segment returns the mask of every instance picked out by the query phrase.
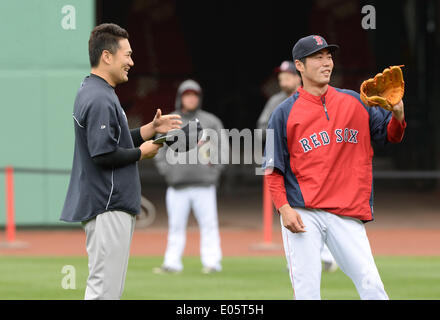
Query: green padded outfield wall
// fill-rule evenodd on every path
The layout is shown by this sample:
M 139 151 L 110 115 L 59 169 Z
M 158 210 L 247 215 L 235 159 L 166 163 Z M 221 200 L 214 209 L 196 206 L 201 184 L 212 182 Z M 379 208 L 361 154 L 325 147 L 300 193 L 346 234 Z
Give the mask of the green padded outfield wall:
M 89 35 L 95 24 L 95 0 L 0 0 L 0 7 L 0 93 L 1 114 L 0 119 L 0 168 L 10 165 L 18 168 L 71 170 L 74 138 L 72 112 L 75 95 L 83 78 L 89 73 L 88 46 Z M 69 174 L 45 173 L 28 173 L 17 171 L 15 175 L 15 221 L 18 226 L 45 225 L 68 225 L 59 220 L 69 180 Z M 0 170 L 0 225 L 5 226 L 5 179 L 4 172 Z

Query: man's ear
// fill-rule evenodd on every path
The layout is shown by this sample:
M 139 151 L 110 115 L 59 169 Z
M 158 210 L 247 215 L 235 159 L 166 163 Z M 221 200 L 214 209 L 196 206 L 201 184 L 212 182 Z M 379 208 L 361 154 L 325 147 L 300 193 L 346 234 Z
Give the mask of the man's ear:
M 102 54 L 101 55 L 101 59 L 104 63 L 108 65 L 111 64 L 112 60 L 112 57 L 113 59 L 111 52 L 107 50 L 103 50 Z
M 295 59 L 295 66 L 298 72 L 304 72 L 304 65 L 301 61 L 297 59 L 296 61 Z

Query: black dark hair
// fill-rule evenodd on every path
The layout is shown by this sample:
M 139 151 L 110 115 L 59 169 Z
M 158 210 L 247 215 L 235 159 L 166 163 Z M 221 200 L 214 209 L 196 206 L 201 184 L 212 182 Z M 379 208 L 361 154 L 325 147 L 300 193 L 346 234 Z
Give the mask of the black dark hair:
M 92 30 L 89 41 L 89 58 L 91 67 L 97 67 L 99 64 L 101 55 L 103 50 L 107 50 L 113 54 L 116 52 L 119 47 L 118 43 L 120 39 L 128 39 L 129 37 L 128 32 L 124 29 L 117 25 L 112 23 L 104 23 L 97 26 Z

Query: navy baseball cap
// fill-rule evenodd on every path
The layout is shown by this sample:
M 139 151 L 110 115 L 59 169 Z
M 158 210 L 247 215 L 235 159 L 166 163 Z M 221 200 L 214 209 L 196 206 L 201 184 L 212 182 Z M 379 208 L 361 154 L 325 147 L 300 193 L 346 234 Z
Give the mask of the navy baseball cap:
M 332 53 L 339 49 L 339 46 L 333 44 L 329 45 L 327 44 L 326 40 L 322 37 L 318 35 L 309 35 L 311 36 L 304 37 L 298 40 L 294 46 L 292 50 L 293 61 L 301 59 L 306 57 L 310 55 L 323 49 L 328 49 Z
M 293 74 L 297 75 L 296 67 L 292 61 L 283 61 L 280 66 L 276 67 L 274 71 L 277 73 L 285 72 L 289 72 Z

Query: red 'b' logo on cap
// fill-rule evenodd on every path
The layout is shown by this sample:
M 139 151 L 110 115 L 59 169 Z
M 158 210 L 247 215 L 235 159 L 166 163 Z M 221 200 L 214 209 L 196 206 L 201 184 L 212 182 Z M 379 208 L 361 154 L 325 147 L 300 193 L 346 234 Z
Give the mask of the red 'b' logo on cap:
M 319 36 L 313 36 L 313 37 L 315 40 L 318 46 L 319 45 L 323 45 L 323 41 L 321 37 Z

